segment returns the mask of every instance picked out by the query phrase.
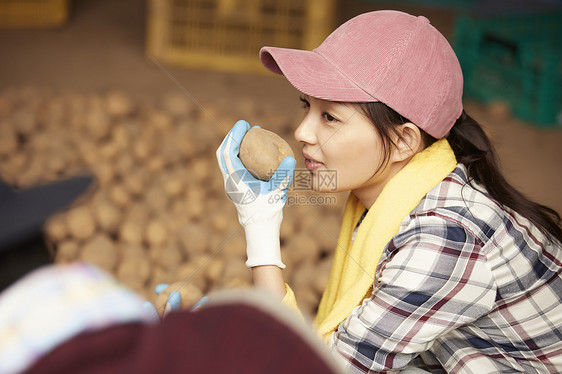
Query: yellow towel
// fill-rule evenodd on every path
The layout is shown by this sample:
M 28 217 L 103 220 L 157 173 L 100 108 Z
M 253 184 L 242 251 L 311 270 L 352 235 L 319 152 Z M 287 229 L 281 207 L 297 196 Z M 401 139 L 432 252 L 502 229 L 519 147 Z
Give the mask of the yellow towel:
M 376 268 L 385 246 L 398 231 L 402 222 L 419 203 L 426 194 L 455 169 L 457 163 L 453 152 L 446 140 L 442 139 L 414 156 L 408 164 L 388 182 L 376 201 L 371 207 L 360 226 L 352 243 L 353 232 L 365 208 L 351 192 L 347 202 L 329 281 L 321 300 L 315 324 L 321 337 L 328 338 L 351 313 L 369 294 L 374 281 Z

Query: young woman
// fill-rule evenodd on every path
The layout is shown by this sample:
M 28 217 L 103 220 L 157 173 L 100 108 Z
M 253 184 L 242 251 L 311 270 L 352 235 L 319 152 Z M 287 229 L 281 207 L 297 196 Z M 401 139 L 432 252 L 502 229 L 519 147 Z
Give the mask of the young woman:
M 302 154 L 315 182 L 321 170 L 337 171 L 338 191 L 350 191 L 328 285 L 321 300 L 316 321 L 317 328 L 351 372 L 390 372 L 413 366 L 434 372 L 467 373 L 562 373 L 562 232 L 557 212 L 529 200 L 507 183 L 499 170 L 492 147 L 481 127 L 462 110 L 462 73 L 457 58 L 444 37 L 426 19 L 395 11 L 379 11 L 359 15 L 338 28 L 314 52 L 268 47 L 259 52 L 263 65 L 274 73 L 283 74 L 302 95 L 305 116 L 294 134 L 303 147 Z M 217 151 L 218 163 L 246 234 L 248 266 L 252 268 L 255 284 L 272 292 L 289 305 L 297 306 L 292 291 L 284 284 L 278 238 L 286 192 L 296 160 L 287 157 L 269 183 L 248 179 L 238 158 L 239 143 L 250 125 L 242 120 L 235 125 Z M 252 192 L 254 198 L 242 200 L 236 196 Z

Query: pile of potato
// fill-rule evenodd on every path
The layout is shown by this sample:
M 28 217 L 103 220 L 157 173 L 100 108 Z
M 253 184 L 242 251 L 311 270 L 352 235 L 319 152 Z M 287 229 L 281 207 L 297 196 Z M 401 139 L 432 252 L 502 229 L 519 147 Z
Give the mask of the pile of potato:
M 215 150 L 236 120 L 242 118 L 256 122 L 290 140 L 295 122 L 266 107 L 253 105 L 250 99 L 224 100 L 229 104 L 206 103 L 202 109 L 178 92 L 155 98 L 135 98 L 121 91 L 85 94 L 51 92 L 30 87 L 5 90 L 0 93 L 0 173 L 3 179 L 13 184 L 25 187 L 67 176 L 88 173 L 96 174 L 99 185 L 92 194 L 83 198 L 84 202 L 51 218 L 45 226 L 46 238 L 56 251 L 56 262 L 63 263 L 79 259 L 91 262 L 114 274 L 119 280 L 155 303 L 159 303 L 153 289 L 159 283 L 183 282 L 197 298 L 218 289 L 248 287 L 251 283 L 251 272 L 245 265 L 245 239 L 233 205 L 225 194 L 222 177 L 216 163 Z M 286 206 L 281 236 L 286 281 L 292 286 L 303 311 L 313 314 L 326 283 L 336 242 L 344 196 L 336 195 L 338 204 Z M 300 195 L 314 193 L 299 190 Z

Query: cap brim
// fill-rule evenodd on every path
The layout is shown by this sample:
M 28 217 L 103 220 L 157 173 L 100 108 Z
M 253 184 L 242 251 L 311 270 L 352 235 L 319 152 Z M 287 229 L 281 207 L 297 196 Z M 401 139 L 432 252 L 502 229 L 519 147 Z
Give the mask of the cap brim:
M 272 47 L 263 47 L 260 51 L 260 59 L 262 63 L 266 68 L 274 73 L 284 75 L 291 84 L 298 90 L 308 95 L 325 100 L 345 102 L 372 102 L 378 100 L 354 84 L 352 80 L 343 74 L 333 65 L 325 59 L 322 55 L 315 51 L 302 50 Z
M 32 236 L 40 233 L 43 224 L 48 217 L 65 208 L 72 202 L 86 191 L 95 179 L 90 176 L 80 176 L 39 186 L 24 190 L 13 192 L 7 201 L 3 201 L 0 210 L 0 251 L 14 246 L 23 241 L 30 239 Z

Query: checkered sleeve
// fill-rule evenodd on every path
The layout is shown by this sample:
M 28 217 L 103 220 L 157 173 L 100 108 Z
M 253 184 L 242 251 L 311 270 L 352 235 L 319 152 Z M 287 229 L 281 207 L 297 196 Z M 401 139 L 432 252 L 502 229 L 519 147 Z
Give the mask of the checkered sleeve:
M 348 362 L 349 372 L 384 372 L 401 369 L 420 353 L 429 349 L 437 338 L 458 327 L 472 322 L 492 309 L 496 294 L 496 287 L 491 270 L 487 267 L 484 255 L 479 252 L 483 244 L 460 223 L 431 212 L 409 217 L 404 221 L 399 232 L 388 244 L 379 265 L 371 297 L 364 300 L 340 326 L 331 339 L 331 347 Z

